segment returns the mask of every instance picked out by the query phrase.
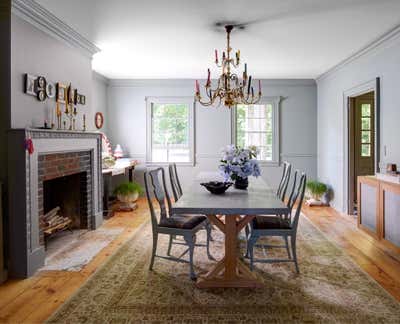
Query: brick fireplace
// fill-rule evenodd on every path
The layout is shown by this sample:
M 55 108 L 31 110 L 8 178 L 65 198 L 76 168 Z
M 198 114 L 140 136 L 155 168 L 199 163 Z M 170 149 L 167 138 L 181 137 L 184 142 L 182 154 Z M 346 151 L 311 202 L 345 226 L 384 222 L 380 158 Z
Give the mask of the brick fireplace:
M 62 215 L 71 219 L 72 221 L 70 228 L 83 229 L 91 229 L 92 202 L 90 198 L 92 191 L 91 164 L 92 165 L 90 150 L 81 152 L 71 152 L 65 153 L 43 154 L 38 156 L 38 188 L 40 244 L 44 244 L 45 236 L 43 232 L 45 222 L 44 215 L 56 207 L 60 207 Z
M 95 229 L 103 222 L 102 211 L 101 133 L 59 131 L 30 129 L 13 129 L 8 133 L 9 148 L 9 206 L 10 210 L 9 231 L 9 257 L 10 261 L 9 270 L 10 275 L 16 277 L 29 277 L 44 264 L 46 254 L 44 245 L 43 218 L 46 212 L 56 206 L 60 206 L 64 216 L 71 218 L 73 228 Z M 23 145 L 27 139 L 32 140 L 34 150 L 30 155 Z

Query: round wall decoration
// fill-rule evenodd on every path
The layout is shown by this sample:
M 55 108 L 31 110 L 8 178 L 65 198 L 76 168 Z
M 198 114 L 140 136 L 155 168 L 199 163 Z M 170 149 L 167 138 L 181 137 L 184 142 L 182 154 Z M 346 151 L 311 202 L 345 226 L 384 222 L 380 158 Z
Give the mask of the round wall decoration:
M 55 97 L 56 89 L 55 84 L 51 82 L 47 82 L 46 87 L 46 94 L 48 98 L 51 98 Z
M 40 101 L 44 101 L 46 99 L 46 95 L 45 90 L 39 90 L 37 93 L 37 99 Z
M 103 127 L 104 121 L 104 117 L 102 113 L 101 112 L 97 112 L 95 115 L 95 125 L 97 129 L 101 129 Z

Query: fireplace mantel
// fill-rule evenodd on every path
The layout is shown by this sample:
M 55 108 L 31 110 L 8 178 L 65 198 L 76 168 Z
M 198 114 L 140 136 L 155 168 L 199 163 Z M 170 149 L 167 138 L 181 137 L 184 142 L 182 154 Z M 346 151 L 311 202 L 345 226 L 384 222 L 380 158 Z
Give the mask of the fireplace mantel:
M 38 167 L 39 156 L 60 153 L 83 152 L 91 152 L 91 176 L 93 189 L 91 193 L 92 208 L 90 225 L 94 229 L 101 225 L 103 219 L 102 214 L 101 140 L 101 134 L 93 132 L 80 132 L 37 129 L 11 129 L 8 134 L 9 156 L 9 208 L 10 212 L 9 225 L 9 257 L 10 261 L 9 272 L 11 276 L 20 277 L 29 277 L 38 269 L 44 265 L 45 251 L 40 239 L 39 222 L 38 184 L 39 180 Z M 33 144 L 33 151 L 30 155 L 24 144 L 27 139 L 31 139 Z

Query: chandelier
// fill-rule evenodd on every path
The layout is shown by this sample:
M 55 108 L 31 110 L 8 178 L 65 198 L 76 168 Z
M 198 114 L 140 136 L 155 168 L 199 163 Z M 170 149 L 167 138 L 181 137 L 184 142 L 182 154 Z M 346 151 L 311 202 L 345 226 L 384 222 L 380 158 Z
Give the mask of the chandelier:
M 248 76 L 247 71 L 247 64 L 244 64 L 244 70 L 242 75 L 242 79 L 235 73 L 231 73 L 231 68 L 236 69 L 240 66 L 240 49 L 235 54 L 235 58 L 231 58 L 230 35 L 231 32 L 234 27 L 233 25 L 226 25 L 225 27 L 227 35 L 227 49 L 222 54 L 222 62 L 219 63 L 218 51 L 215 49 L 215 63 L 217 67 L 222 68 L 222 73 L 217 81 L 217 87 L 213 90 L 211 83 L 211 76 L 210 69 L 208 69 L 208 75 L 206 83 L 204 86 L 205 90 L 206 98 L 203 98 L 200 93 L 200 87 L 198 79 L 195 82 L 195 100 L 204 106 L 210 106 L 218 102 L 218 106 L 223 102 L 225 106 L 230 108 L 238 104 L 254 104 L 258 103 L 262 96 L 261 87 L 261 80 L 258 81 L 258 94 L 255 95 L 252 83 L 252 76 Z

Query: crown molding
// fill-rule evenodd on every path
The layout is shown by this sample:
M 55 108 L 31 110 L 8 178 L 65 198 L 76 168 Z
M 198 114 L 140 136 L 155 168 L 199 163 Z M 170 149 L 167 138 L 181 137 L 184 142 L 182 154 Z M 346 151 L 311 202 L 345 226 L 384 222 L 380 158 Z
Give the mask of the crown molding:
M 93 78 L 94 79 L 99 81 L 103 83 L 108 86 L 110 82 L 110 79 L 109 79 L 101 74 L 93 70 L 92 72 Z
M 400 35 L 400 25 L 396 26 L 370 43 L 366 46 L 356 52 L 333 67 L 316 78 L 316 81 L 319 82 L 343 68 L 359 58 L 370 54 L 380 49 L 384 48 L 390 44 L 398 39 Z
M 44 32 L 74 47 L 79 49 L 87 56 L 91 58 L 94 54 L 101 50 L 95 45 L 42 6 L 34 1 L 30 0 L 12 0 L 12 13 L 16 15 L 39 29 Z

